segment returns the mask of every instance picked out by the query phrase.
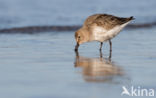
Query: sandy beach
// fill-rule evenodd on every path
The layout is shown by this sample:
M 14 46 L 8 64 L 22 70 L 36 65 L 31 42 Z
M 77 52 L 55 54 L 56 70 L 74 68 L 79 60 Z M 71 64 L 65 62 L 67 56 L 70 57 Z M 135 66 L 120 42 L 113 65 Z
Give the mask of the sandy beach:
M 50 30 L 43 30 L 39 33 L 33 30 L 34 33 L 30 32 L 31 30 L 23 33 L 17 32 L 12 33 L 2 32 L 1 30 L 0 37 L 0 97 L 3 98 L 102 98 L 107 97 L 112 98 L 116 97 L 121 98 L 122 86 L 131 87 L 131 86 L 156 89 L 156 81 L 155 77 L 156 71 L 156 37 L 156 29 L 154 25 L 147 28 L 125 28 L 117 37 L 112 40 L 113 44 L 112 58 L 110 63 L 108 59 L 109 53 L 109 46 L 108 42 L 104 44 L 102 53 L 103 57 L 100 57 L 99 47 L 99 43 L 95 42 L 83 44 L 79 49 L 79 59 L 74 51 L 75 41 L 74 37 L 75 29 L 62 31 Z M 147 4 L 146 0 L 142 0 L 142 4 L 128 1 L 121 0 L 123 5 L 122 7 L 118 3 L 114 6 L 110 6 L 114 0 L 111 0 L 106 3 L 102 0 L 92 1 L 87 7 L 83 4 L 82 0 L 71 3 L 73 8 L 67 7 L 67 6 L 72 0 L 65 2 L 62 0 L 45 0 L 46 2 L 39 0 L 37 2 L 30 0 L 15 0 L 14 2 L 9 0 L 2 0 L 0 3 L 0 29 L 20 28 L 32 26 L 76 26 L 81 26 L 84 20 L 89 14 L 102 12 L 111 13 L 121 16 L 129 16 L 133 15 L 137 19 L 131 24 L 143 24 L 155 22 L 155 13 L 150 9 L 155 9 L 155 0 L 152 0 Z M 141 8 L 146 8 L 140 14 Z M 59 8 L 55 5 L 62 4 Z M 75 5 L 80 2 L 83 5 Z M 81 10 L 75 10 L 80 7 L 81 7 Z M 127 13 L 126 9 L 130 10 Z M 72 15 L 68 15 L 72 12 Z M 123 4 L 128 4 L 127 6 Z M 89 0 L 84 1 L 88 2 Z M 25 13 L 22 11 L 25 10 Z M 99 6 L 95 5 L 99 4 Z

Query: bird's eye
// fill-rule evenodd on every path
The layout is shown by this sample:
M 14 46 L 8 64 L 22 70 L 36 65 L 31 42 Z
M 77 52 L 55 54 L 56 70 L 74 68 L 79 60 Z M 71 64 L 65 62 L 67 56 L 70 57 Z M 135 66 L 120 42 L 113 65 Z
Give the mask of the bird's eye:
M 80 36 L 77 37 L 80 39 Z

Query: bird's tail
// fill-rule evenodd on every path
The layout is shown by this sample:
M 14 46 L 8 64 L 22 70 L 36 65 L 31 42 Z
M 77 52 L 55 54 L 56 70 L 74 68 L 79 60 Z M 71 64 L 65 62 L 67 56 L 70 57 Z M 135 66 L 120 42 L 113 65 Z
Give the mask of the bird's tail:
M 130 19 L 128 20 L 132 20 L 136 19 L 132 16 L 128 18 Z

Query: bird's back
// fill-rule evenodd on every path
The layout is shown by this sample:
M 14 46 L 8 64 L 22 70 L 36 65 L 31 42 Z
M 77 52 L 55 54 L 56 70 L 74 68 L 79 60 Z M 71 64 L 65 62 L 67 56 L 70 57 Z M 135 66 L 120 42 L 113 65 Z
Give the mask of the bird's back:
M 90 27 L 93 25 L 101 26 L 102 27 L 108 30 L 113 28 L 114 27 L 118 25 L 121 25 L 128 22 L 133 19 L 135 18 L 131 17 L 127 18 L 117 17 L 112 15 L 104 14 L 96 14 L 91 16 L 90 16 L 85 20 L 84 25 L 85 26 L 89 28 Z

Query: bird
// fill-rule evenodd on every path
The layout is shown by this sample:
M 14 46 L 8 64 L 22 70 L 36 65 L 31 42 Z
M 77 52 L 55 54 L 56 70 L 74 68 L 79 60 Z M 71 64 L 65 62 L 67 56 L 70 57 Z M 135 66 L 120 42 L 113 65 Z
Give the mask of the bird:
M 76 42 L 75 51 L 78 51 L 79 46 L 84 43 L 93 41 L 97 41 L 100 42 L 100 46 L 99 50 L 101 51 L 102 50 L 103 42 L 105 42 L 109 41 L 110 49 L 110 53 L 112 50 L 112 44 L 111 39 L 113 38 L 120 33 L 121 30 L 131 22 L 131 20 L 132 20 L 136 19 L 132 16 L 127 18 L 123 17 L 118 17 L 113 15 L 107 14 L 95 14 L 90 16 L 84 21 L 83 26 L 75 32 L 75 38 Z

